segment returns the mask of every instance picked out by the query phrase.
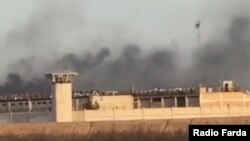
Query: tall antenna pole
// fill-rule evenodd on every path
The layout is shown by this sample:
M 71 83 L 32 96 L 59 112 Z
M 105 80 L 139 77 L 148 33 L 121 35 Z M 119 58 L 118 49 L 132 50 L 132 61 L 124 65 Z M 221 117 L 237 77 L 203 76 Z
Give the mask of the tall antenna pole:
M 200 36 L 200 27 L 201 23 L 199 19 L 198 20 L 196 24 L 195 23 L 195 27 L 197 30 L 197 34 L 198 48 L 199 52 L 198 52 L 200 56 L 201 54 L 201 49 Z M 200 72 L 199 75 L 199 84 L 201 87 L 202 83 L 202 72 Z
M 198 47 L 201 52 L 200 48 L 201 50 L 200 41 L 200 23 L 201 25 L 200 20 L 198 20 L 197 23 L 197 33 Z
M 134 82 L 132 85 L 132 93 L 134 93 Z

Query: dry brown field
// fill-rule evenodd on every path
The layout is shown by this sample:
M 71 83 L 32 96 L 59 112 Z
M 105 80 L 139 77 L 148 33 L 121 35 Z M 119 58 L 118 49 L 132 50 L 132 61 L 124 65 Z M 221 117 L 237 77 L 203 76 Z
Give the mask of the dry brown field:
M 188 140 L 188 125 L 191 124 L 250 124 L 250 117 L 232 117 L 230 118 L 215 118 L 193 119 L 158 120 L 136 121 L 124 121 L 102 122 L 84 122 L 62 123 L 31 123 L 9 124 L 0 124 L 0 140 L 3 141 L 129 141 L 183 141 Z

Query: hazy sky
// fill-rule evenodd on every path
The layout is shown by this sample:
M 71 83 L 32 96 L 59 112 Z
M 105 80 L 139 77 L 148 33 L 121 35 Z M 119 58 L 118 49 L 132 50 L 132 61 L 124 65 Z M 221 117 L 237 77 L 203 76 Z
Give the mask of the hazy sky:
M 123 46 L 127 44 L 137 44 L 146 50 L 151 49 L 156 46 L 163 47 L 171 46 L 172 44 L 176 44 L 185 52 L 197 46 L 196 32 L 194 25 L 198 18 L 201 20 L 201 43 L 204 44 L 215 35 L 220 35 L 228 25 L 230 18 L 235 14 L 247 12 L 242 9 L 250 4 L 249 0 L 153 0 L 73 0 L 43 0 L 39 1 L 35 0 L 0 0 L 0 59 L 5 60 L 5 63 L 1 62 L 0 74 L 3 74 L 8 64 L 16 60 L 29 56 L 44 57 L 54 57 L 59 54 L 67 52 L 75 52 L 90 49 L 94 51 L 104 46 L 112 47 L 114 51 L 118 51 Z M 6 76 L 1 75 L 1 80 Z

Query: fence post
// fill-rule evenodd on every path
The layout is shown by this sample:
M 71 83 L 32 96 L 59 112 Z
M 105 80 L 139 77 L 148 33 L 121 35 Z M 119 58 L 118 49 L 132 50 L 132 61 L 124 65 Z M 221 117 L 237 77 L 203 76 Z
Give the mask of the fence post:
M 86 116 L 85 118 L 86 113 L 86 109 L 84 107 L 83 112 L 83 121 L 86 121 Z
M 112 108 L 113 114 L 113 121 L 115 121 L 115 108 Z
M 13 119 L 12 115 L 13 117 L 12 112 L 11 110 L 9 114 L 10 116 L 10 121 L 8 122 L 13 123 Z
M 161 100 L 161 107 L 164 108 L 165 106 L 164 101 L 164 97 L 162 95 Z
M 220 108 L 222 108 L 223 104 L 222 93 L 220 91 Z
M 173 119 L 173 105 L 171 108 L 171 119 Z
M 246 98 L 246 94 L 244 94 L 243 97 L 244 107 L 246 107 L 246 101 L 245 96 Z
M 142 107 L 142 120 L 144 120 L 144 107 Z
M 76 107 L 75 108 L 77 112 L 79 109 L 79 102 L 77 98 L 76 100 L 76 105 L 75 103 Z
M 27 121 L 29 124 L 30 120 L 30 110 L 28 113 Z

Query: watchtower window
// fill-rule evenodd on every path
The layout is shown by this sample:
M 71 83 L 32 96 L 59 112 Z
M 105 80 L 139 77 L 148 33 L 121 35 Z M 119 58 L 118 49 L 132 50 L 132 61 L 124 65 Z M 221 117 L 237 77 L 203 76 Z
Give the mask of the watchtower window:
M 228 84 L 227 82 L 225 85 L 225 91 L 228 92 L 229 91 Z

